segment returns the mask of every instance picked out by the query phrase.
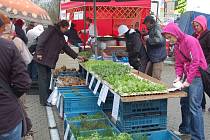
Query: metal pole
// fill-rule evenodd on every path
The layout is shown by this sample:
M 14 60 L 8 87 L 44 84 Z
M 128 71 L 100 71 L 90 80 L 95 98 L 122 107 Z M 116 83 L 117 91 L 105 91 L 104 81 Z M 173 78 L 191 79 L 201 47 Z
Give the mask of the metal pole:
M 97 27 L 96 22 L 96 0 L 92 1 L 94 2 L 94 37 L 95 41 L 94 43 L 95 57 L 96 61 L 98 57 L 97 48 L 97 40 L 96 27 Z
M 86 0 L 84 0 L 84 13 L 83 17 L 84 21 L 84 45 L 83 43 L 84 47 L 84 51 L 85 49 L 85 48 L 87 40 L 86 35 L 87 35 L 86 32 Z

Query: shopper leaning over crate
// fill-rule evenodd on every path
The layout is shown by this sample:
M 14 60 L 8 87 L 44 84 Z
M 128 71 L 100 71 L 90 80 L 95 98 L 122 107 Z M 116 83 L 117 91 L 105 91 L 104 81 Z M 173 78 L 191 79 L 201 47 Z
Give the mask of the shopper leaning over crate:
M 47 103 L 47 99 L 49 95 L 49 89 L 51 73 L 51 69 L 54 69 L 60 53 L 61 51 L 62 50 L 70 56 L 75 59 L 77 58 L 82 61 L 84 61 L 84 58 L 80 56 L 71 49 L 67 44 L 64 37 L 64 33 L 68 30 L 69 25 L 68 21 L 64 20 L 62 20 L 57 24 L 53 26 L 49 26 L 38 38 L 38 40 L 36 48 L 36 52 L 34 56 L 34 60 L 37 62 L 38 76 L 38 80 L 40 99 L 40 104 L 44 105 L 50 105 Z
M 120 36 L 124 36 L 126 40 L 126 47 L 128 54 L 129 63 L 133 68 L 142 72 L 145 72 L 146 66 L 149 59 L 147 55 L 146 50 L 142 43 L 140 39 L 140 34 L 135 31 L 134 29 L 130 29 L 125 25 L 120 25 L 118 29 L 119 35 Z
M 181 78 L 184 77 L 184 81 L 180 87 L 188 93 L 188 97 L 181 98 L 180 105 L 181 103 L 182 121 L 182 122 L 179 127 L 179 132 L 182 133 L 187 134 L 191 134 L 191 139 L 194 140 L 203 140 L 205 139 L 204 134 L 204 126 L 202 110 L 201 104 L 203 96 L 203 85 L 200 72 L 199 71 L 199 67 L 206 70 L 207 68 L 207 64 L 201 47 L 198 40 L 193 37 L 189 35 L 184 34 L 180 29 L 175 23 L 170 23 L 163 29 L 163 34 L 165 38 L 169 40 L 170 44 L 174 44 L 175 46 L 175 67 L 177 79 L 173 82 L 179 82 L 183 79 Z

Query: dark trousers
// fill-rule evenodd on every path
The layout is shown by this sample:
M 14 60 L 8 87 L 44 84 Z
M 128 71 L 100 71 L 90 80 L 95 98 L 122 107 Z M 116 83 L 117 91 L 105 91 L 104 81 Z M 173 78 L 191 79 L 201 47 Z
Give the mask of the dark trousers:
M 32 61 L 28 66 L 28 71 L 30 76 L 33 81 L 39 80 L 38 79 L 37 66 L 35 65 L 37 65 L 35 61 L 33 59 Z
M 46 103 L 49 96 L 49 88 L 50 84 L 51 72 L 51 68 L 50 68 L 47 66 L 42 65 L 37 63 L 38 77 L 38 82 L 39 92 L 40 100 L 40 104 L 45 105 L 45 103 Z

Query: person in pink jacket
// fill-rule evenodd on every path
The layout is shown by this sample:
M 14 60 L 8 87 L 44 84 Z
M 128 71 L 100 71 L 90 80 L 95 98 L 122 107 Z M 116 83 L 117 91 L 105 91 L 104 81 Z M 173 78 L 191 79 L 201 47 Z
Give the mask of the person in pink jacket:
M 165 38 L 169 40 L 170 44 L 176 45 L 175 46 L 175 62 L 176 80 L 173 82 L 183 81 L 182 85 L 182 89 L 188 93 L 188 96 L 180 99 L 182 117 L 182 121 L 179 127 L 179 132 L 183 134 L 191 134 L 191 139 L 194 140 L 203 140 L 205 139 L 204 132 L 204 127 L 202 109 L 201 104 L 203 96 L 203 86 L 200 72 L 199 71 L 199 67 L 203 68 L 205 71 L 207 68 L 207 64 L 201 47 L 198 40 L 195 38 L 182 32 L 178 26 L 174 23 L 169 23 L 163 30 L 163 34 Z
M 210 74 L 210 32 L 207 27 L 207 20 L 205 16 L 201 15 L 200 15 L 196 17 L 195 18 L 192 23 L 192 26 L 195 32 L 194 32 L 192 36 L 193 36 L 199 40 L 201 46 L 205 57 L 207 62 L 208 68 L 207 70 Z M 206 105 L 205 93 L 203 93 L 203 98 L 201 106 L 202 106 L 203 110 L 204 111 L 205 111 Z M 208 109 L 209 111 L 210 113 L 210 108 Z

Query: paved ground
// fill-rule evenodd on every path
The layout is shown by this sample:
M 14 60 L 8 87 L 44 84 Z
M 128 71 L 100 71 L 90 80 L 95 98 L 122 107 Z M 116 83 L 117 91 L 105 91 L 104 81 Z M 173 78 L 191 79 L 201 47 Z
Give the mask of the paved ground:
M 35 140 L 50 140 L 47 118 L 46 113 L 46 109 L 43 107 L 39 105 L 39 100 L 38 95 L 34 95 L 32 94 L 37 94 L 37 90 L 32 90 L 35 92 L 30 92 L 30 95 L 27 95 L 27 110 L 31 118 L 33 123 L 34 139 Z M 179 99 L 169 99 L 168 104 L 168 128 L 176 131 L 181 120 L 180 108 Z M 172 83 L 172 82 L 175 77 L 174 70 L 173 66 L 166 65 L 163 72 L 162 79 L 164 82 L 168 83 Z M 206 140 L 210 140 L 210 115 L 209 111 L 204 113 L 205 130 Z M 60 137 L 63 138 L 63 125 L 62 121 L 58 116 L 55 108 L 53 108 L 54 114 L 54 116 L 56 120 L 57 126 L 59 129 Z M 207 96 L 207 102 L 209 108 L 210 106 L 210 100 Z

